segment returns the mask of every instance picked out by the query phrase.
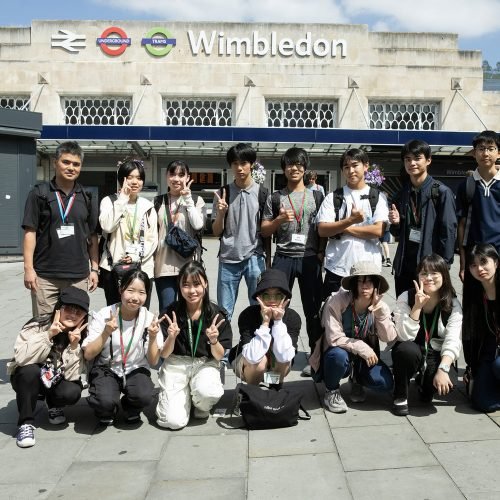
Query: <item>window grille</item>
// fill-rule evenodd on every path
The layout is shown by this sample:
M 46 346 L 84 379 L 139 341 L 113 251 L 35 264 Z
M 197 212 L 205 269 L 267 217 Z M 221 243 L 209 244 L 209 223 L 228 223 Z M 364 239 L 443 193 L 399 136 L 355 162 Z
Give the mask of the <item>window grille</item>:
M 268 127 L 303 128 L 335 128 L 337 125 L 337 101 L 314 101 L 304 100 L 298 101 L 268 100 L 266 102 Z
M 439 103 L 435 102 L 410 103 L 406 102 L 369 102 L 369 109 L 370 129 L 377 129 L 421 130 L 435 130 L 439 129 Z
M 8 109 L 23 110 L 28 110 L 29 97 L 25 96 L 10 96 L 0 95 L 0 108 Z
M 221 127 L 233 125 L 233 100 L 224 99 L 170 98 L 165 98 L 163 102 L 164 123 L 168 126 L 217 126 Z
M 120 97 L 65 97 L 63 100 L 63 108 L 65 124 L 70 125 L 128 125 L 132 114 L 132 99 Z

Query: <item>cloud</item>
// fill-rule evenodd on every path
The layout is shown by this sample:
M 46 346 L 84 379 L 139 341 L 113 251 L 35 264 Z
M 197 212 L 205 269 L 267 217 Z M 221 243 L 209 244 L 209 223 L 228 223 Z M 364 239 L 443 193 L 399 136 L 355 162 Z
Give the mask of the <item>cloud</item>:
M 332 0 L 235 0 L 231 1 L 223 0 L 173 0 L 169 2 L 154 0 L 92 0 L 93 3 L 114 6 L 119 9 L 149 15 L 155 18 L 178 21 L 220 21 L 243 22 L 337 23 L 367 23 L 372 30 L 382 30 L 420 32 L 448 32 L 457 33 L 462 37 L 476 37 L 500 31 L 500 0 Z

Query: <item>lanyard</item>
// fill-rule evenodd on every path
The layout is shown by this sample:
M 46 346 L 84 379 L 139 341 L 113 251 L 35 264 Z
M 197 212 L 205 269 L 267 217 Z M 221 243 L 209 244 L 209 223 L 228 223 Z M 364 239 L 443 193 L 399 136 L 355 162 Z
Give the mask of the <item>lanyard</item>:
M 483 294 L 483 299 L 485 318 L 487 326 L 490 332 L 496 337 L 498 343 L 500 340 L 500 330 L 498 325 L 493 311 L 491 315 L 493 324 L 491 327 L 488 317 L 488 307 L 486 294 Z
M 409 212 L 412 217 L 413 221 L 416 226 L 419 226 L 420 222 L 420 214 L 417 208 L 418 208 L 418 197 L 418 193 L 414 191 L 410 191 L 409 201 L 410 201 L 408 208 Z M 415 199 L 417 203 L 415 202 L 413 198 L 412 193 L 415 193 Z
M 424 346 L 425 350 L 425 363 L 427 358 L 428 348 L 432 334 L 432 333 L 436 327 L 438 315 L 439 317 L 440 308 L 438 305 L 435 309 L 435 310 L 432 322 L 431 327 L 429 330 L 427 329 L 426 316 L 424 312 L 422 310 L 423 318 L 423 323 L 425 335 L 425 342 Z
M 306 195 L 307 189 L 305 189 L 303 193 L 303 195 L 300 209 L 298 214 L 290 196 L 290 192 L 288 195 L 288 199 L 293 211 L 294 215 L 295 218 L 297 222 L 298 229 L 300 232 L 301 222 L 301 221 L 305 212 L 304 206 L 305 206 Z
M 165 203 L 165 208 L 163 216 L 164 216 L 164 224 L 167 231 L 168 233 L 168 224 L 169 226 L 167 219 L 167 207 L 169 212 L 171 221 L 175 226 L 174 216 L 179 212 L 180 206 L 180 198 L 178 199 L 178 203 L 175 212 L 172 212 L 171 206 L 172 206 L 169 195 L 167 195 L 168 204 L 168 208 Z
M 137 215 L 137 201 L 136 199 L 134 214 L 132 225 L 130 222 L 130 215 L 127 209 L 127 211 L 126 222 L 128 227 L 129 233 L 128 231 L 128 236 L 131 242 L 134 243 L 135 241 L 135 230 Z
M 193 346 L 193 340 L 192 327 L 191 320 L 192 319 L 188 318 L 188 338 L 190 346 L 192 357 L 194 359 L 197 349 L 201 332 L 203 319 L 203 315 L 202 315 L 199 320 L 197 333 L 196 340 L 194 344 L 194 349 Z
M 137 321 L 137 316 L 135 319 L 131 337 L 125 350 L 123 338 L 123 324 L 122 320 L 121 307 L 119 307 L 119 313 L 120 335 L 120 344 L 122 361 L 123 375 L 125 375 L 125 367 L 130 351 L 131 346 L 135 333 Z
M 368 329 L 368 320 L 369 316 L 368 311 L 365 316 L 364 319 L 360 319 L 355 310 L 354 300 L 351 305 L 352 313 L 352 327 L 354 334 L 355 338 L 359 338 L 363 339 L 366 338 L 367 333 Z M 359 334 L 361 329 L 361 335 Z
M 64 206 L 64 203 L 60 194 L 58 191 L 55 192 L 62 221 L 63 224 L 65 224 L 67 220 L 67 218 L 73 206 L 76 195 L 74 192 L 69 201 L 67 205 L 68 206 Z

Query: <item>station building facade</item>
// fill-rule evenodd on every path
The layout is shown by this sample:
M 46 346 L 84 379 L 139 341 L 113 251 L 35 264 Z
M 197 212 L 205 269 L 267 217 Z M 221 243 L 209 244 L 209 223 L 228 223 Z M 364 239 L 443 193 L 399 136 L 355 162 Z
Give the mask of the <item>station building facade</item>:
M 43 128 L 37 143 L 37 179 L 48 179 L 54 174 L 50 157 L 59 143 L 69 139 L 78 140 L 86 151 L 81 181 L 96 190 L 101 198 L 116 189 L 116 162 L 128 155 L 139 155 L 145 160 L 149 194 L 165 190 L 164 169 L 172 159 L 185 159 L 193 170 L 194 190 L 208 193 L 231 179 L 225 160 L 225 152 L 234 142 L 252 142 L 268 172 L 266 183 L 273 190 L 283 182 L 279 161 L 281 154 L 292 145 L 303 147 L 311 154 L 313 169 L 318 170 L 320 181 L 329 191 L 342 183 L 338 157 L 349 147 L 366 148 L 372 162 L 381 165 L 387 178 L 385 188 L 390 192 L 397 188 L 401 163 L 398 152 L 405 141 L 418 137 L 431 143 L 434 157 L 432 174 L 454 187 L 475 164 L 469 154 L 473 135 L 484 128 L 500 130 L 500 92 L 483 91 L 482 52 L 459 50 L 457 34 L 370 32 L 366 25 L 312 24 L 252 24 L 57 20 L 32 22 L 31 27 L 0 27 L 0 107 L 42 112 Z

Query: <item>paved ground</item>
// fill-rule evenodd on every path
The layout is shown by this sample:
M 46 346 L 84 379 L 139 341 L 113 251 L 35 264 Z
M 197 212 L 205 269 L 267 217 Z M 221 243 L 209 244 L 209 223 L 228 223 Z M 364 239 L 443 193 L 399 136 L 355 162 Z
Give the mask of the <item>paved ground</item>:
M 299 376 L 305 361 L 306 335 L 302 331 L 301 348 L 288 383 L 304 391 L 306 408 L 312 413 L 312 420 L 288 429 L 248 432 L 237 428 L 239 420 L 214 415 L 205 423 L 194 422 L 180 432 L 158 429 L 153 422 L 154 407 L 149 408 L 141 426 L 132 427 L 121 424 L 105 429 L 99 427 L 84 398 L 74 407 L 67 410 L 68 425 L 56 427 L 48 425 L 46 407 L 40 403 L 37 410 L 36 447 L 20 450 L 15 443 L 17 413 L 13 391 L 5 372 L 5 363 L 11 357 L 14 340 L 20 328 L 30 317 L 30 298 L 22 283 L 22 263 L 0 263 L 0 315 L 4 324 L 0 337 L 0 499 L 58 498 L 153 499 L 263 499 L 433 499 L 500 499 L 498 469 L 500 450 L 500 412 L 488 416 L 471 410 L 463 394 L 461 380 L 449 397 L 428 407 L 411 402 L 409 417 L 395 417 L 390 412 L 391 398 L 370 396 L 364 404 L 351 404 L 348 399 L 349 388 L 347 382 L 343 387 L 349 407 L 347 414 L 335 415 L 323 410 L 320 403 L 325 388 Z M 216 284 L 216 240 L 208 240 L 207 268 L 214 297 Z M 216 407 L 219 411 L 230 406 L 235 384 L 234 375 L 226 376 L 226 394 Z M 101 290 L 92 295 L 91 308 L 96 309 L 105 304 Z M 242 287 L 235 317 L 246 305 L 246 289 Z M 291 306 L 302 312 L 297 295 Z M 392 305 L 395 297 L 388 292 L 385 299 Z

